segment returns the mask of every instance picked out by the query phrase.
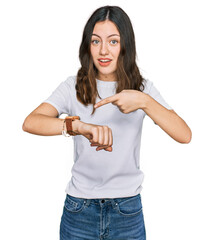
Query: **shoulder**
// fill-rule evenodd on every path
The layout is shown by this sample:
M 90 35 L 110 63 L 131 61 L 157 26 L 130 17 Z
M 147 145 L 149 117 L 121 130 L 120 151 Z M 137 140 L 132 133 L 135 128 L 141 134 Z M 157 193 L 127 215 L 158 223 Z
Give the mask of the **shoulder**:
M 71 76 L 67 77 L 64 81 L 61 81 L 61 82 L 55 90 L 54 92 L 58 93 L 59 95 L 59 93 L 64 94 L 68 93 L 69 94 L 74 91 L 75 88 L 76 76 Z
M 146 80 L 145 78 L 143 82 L 144 88 L 143 92 L 147 94 L 149 94 L 149 91 L 150 93 L 152 86 L 153 88 L 153 82 L 146 78 Z
M 75 86 L 76 82 L 76 77 L 77 79 L 76 75 L 71 75 L 73 76 L 68 76 L 64 82 L 63 83 L 68 86 L 73 87 L 71 86 Z
M 63 91 L 67 91 L 71 92 L 74 91 L 76 82 L 76 76 L 74 75 L 70 76 L 69 76 L 65 79 L 67 80 L 62 81 L 60 85 L 59 84 L 59 89 L 61 89 Z

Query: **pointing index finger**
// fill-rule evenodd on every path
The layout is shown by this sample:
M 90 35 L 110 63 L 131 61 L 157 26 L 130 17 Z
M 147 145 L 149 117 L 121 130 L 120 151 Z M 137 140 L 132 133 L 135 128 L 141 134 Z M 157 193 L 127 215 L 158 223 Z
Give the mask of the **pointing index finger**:
M 100 101 L 93 106 L 96 108 L 97 108 L 101 106 L 112 102 L 115 101 L 115 96 L 117 95 L 113 95 L 113 96 L 108 97 Z

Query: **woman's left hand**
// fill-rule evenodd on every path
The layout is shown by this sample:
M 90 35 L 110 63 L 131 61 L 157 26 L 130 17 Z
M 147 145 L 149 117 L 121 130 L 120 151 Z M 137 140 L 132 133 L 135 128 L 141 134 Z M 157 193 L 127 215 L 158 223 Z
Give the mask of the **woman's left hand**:
M 142 104 L 143 92 L 137 90 L 132 90 L 130 89 L 126 90 L 122 90 L 121 92 L 106 98 L 100 101 L 93 106 L 96 108 L 106 104 L 111 103 L 118 106 L 119 110 L 124 113 L 129 113 L 141 108 Z

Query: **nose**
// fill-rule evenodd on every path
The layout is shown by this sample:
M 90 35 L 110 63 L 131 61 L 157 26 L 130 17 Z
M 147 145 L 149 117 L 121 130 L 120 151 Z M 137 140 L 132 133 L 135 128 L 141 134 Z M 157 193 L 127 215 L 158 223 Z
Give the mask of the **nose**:
M 107 44 L 104 42 L 101 44 L 100 51 L 101 56 L 102 55 L 104 55 L 108 54 L 109 51 L 108 48 Z

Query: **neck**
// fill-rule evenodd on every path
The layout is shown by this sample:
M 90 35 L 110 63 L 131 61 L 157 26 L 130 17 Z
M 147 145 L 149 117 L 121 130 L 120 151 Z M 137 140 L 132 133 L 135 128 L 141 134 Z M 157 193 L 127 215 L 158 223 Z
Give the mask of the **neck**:
M 102 74 L 98 74 L 97 79 L 104 81 L 116 81 L 116 77 L 115 74 L 107 74 L 109 75 Z

